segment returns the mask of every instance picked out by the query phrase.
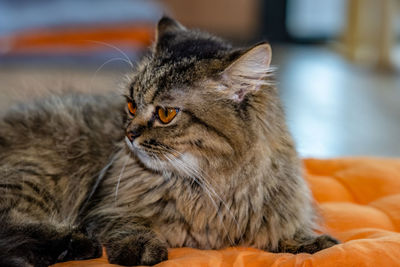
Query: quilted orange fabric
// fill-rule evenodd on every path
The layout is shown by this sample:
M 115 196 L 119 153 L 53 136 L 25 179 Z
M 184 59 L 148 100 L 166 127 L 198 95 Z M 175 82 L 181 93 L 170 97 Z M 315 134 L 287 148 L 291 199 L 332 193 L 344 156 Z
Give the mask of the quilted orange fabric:
M 311 188 L 323 219 L 323 229 L 344 243 L 340 244 L 312 255 L 308 254 L 276 254 L 249 248 L 231 248 L 215 251 L 203 251 L 189 248 L 171 249 L 169 253 L 169 260 L 156 265 L 162 267 L 199 266 L 214 266 L 218 267 L 233 266 L 237 267 L 272 266 L 400 266 L 400 159 L 355 158 L 325 160 L 309 159 L 304 160 L 305 176 Z M 108 264 L 104 257 L 99 259 L 58 264 L 53 267 L 93 266 L 100 267 L 117 266 Z

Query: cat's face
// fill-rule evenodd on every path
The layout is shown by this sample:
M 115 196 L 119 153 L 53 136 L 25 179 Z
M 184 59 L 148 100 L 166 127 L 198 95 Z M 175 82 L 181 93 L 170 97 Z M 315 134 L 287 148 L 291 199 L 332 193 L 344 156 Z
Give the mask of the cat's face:
M 208 168 L 218 168 L 222 159 L 227 167 L 237 159 L 237 155 L 249 146 L 255 134 L 252 125 L 256 115 L 257 97 L 263 87 L 268 87 L 270 55 L 270 45 L 262 44 L 246 50 L 233 50 L 230 45 L 215 37 L 199 32 L 189 31 L 171 19 L 165 18 L 158 23 L 157 39 L 151 55 L 143 60 L 129 82 L 129 91 L 126 95 L 127 101 L 126 141 L 129 147 L 147 167 L 157 171 L 176 171 L 184 175 L 193 175 L 201 169 Z

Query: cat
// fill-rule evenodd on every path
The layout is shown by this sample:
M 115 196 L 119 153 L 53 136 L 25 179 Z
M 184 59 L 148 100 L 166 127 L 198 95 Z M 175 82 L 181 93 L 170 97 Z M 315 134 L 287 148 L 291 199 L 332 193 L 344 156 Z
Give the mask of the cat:
M 291 137 L 287 129 L 270 65 L 271 49 L 268 43 L 260 43 L 248 48 L 234 48 L 227 42 L 210 34 L 186 28 L 171 18 L 163 17 L 157 25 L 156 38 L 150 52 L 129 75 L 124 97 L 114 93 L 102 95 L 69 94 L 57 95 L 17 106 L 4 115 L 0 122 L 0 266 L 47 266 L 58 262 L 99 257 L 105 247 L 109 262 L 122 265 L 153 265 L 168 258 L 167 248 L 187 246 L 202 249 L 218 249 L 236 245 L 253 247 L 273 252 L 313 253 L 339 243 L 332 236 L 315 234 L 317 217 L 310 192 L 302 176 L 301 166 Z

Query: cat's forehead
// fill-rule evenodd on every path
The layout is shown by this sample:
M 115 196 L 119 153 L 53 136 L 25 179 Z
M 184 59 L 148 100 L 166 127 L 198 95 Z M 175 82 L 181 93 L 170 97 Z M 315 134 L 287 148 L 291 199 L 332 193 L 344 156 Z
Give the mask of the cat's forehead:
M 182 94 L 194 85 L 203 75 L 194 69 L 197 69 L 195 60 L 188 60 L 166 64 L 160 64 L 158 59 L 147 63 L 140 72 L 137 73 L 131 86 L 132 90 L 131 95 L 135 100 L 139 104 L 145 105 L 146 104 L 152 103 L 160 97 L 171 97 L 179 92 Z
M 191 36 L 175 36 L 165 35 L 158 43 L 152 55 L 144 60 L 139 68 L 132 85 L 132 93 L 135 100 L 143 104 L 152 103 L 158 96 L 170 96 L 176 94 L 184 94 L 194 88 L 196 83 L 205 79 L 210 78 L 224 68 L 226 64 L 225 58 L 230 48 L 228 44 L 223 43 L 221 40 L 208 36 L 201 36 L 196 33 Z
M 155 54 L 163 58 L 168 61 L 170 60 L 177 61 L 194 57 L 199 60 L 218 58 L 225 54 L 225 52 L 231 50 L 231 45 L 223 40 L 210 34 L 191 30 L 193 31 L 181 31 L 177 33 L 164 33 L 157 42 Z

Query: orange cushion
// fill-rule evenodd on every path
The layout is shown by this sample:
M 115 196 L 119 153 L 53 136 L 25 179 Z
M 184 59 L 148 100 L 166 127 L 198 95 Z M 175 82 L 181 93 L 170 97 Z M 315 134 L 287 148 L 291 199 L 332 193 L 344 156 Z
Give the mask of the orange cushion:
M 340 239 L 343 243 L 312 255 L 308 254 L 299 254 L 295 255 L 284 253 L 277 254 L 266 252 L 251 248 L 231 248 L 215 251 L 205 251 L 187 248 L 171 249 L 169 253 L 169 260 L 156 265 L 162 267 L 198 266 L 330 266 L 400 266 L 400 159 L 355 158 L 325 160 L 309 159 L 304 160 L 305 176 L 317 201 L 320 213 L 324 219 L 323 230 Z M 116 266 L 108 264 L 104 257 L 99 259 L 65 263 L 54 265 L 58 267 L 87 266 L 105 267 Z
M 86 53 L 95 52 L 105 48 L 104 44 L 100 44 L 99 42 L 107 43 L 113 45 L 123 45 L 133 49 L 141 49 L 143 50 L 151 44 L 154 38 L 154 25 L 137 23 L 119 23 L 90 26 L 72 27 L 70 28 L 66 27 L 50 29 L 37 29 L 24 32 L 20 32 L 10 36 L 0 36 L 0 45 L 6 46 L 7 50 L 0 52 L 9 55 L 41 54 Z

